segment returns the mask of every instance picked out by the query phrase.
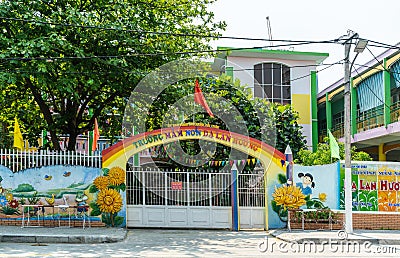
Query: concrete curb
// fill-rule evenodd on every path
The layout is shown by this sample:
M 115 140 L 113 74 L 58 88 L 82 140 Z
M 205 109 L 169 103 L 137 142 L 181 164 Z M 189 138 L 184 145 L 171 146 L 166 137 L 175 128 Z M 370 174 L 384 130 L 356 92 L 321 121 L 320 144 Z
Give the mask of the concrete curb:
M 0 242 L 26 243 L 58 243 L 81 244 L 106 243 L 110 243 L 121 242 L 125 240 L 127 236 L 127 230 L 120 230 L 114 231 L 100 233 L 96 232 L 80 234 L 65 231 L 63 234 L 56 234 L 52 235 L 39 232 L 36 233 L 34 232 L 24 234 L 18 233 L 4 233 L 0 234 Z

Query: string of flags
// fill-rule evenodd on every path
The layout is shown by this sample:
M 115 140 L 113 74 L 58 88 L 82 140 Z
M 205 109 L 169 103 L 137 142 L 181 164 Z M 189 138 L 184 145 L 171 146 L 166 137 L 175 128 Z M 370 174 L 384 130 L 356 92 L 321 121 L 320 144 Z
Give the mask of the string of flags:
M 228 164 L 231 166 L 234 164 L 238 165 L 253 165 L 262 163 L 258 159 L 254 158 L 249 158 L 251 159 L 231 160 L 208 160 L 206 164 L 209 166 L 220 167 L 222 167 Z M 168 154 L 167 154 L 169 147 L 161 146 L 156 146 L 148 149 L 148 153 L 152 156 L 163 157 L 168 157 Z M 204 164 L 203 160 L 199 160 L 181 157 L 176 157 L 177 161 L 185 162 L 186 164 L 199 165 L 203 165 Z M 295 163 L 292 161 L 287 161 L 281 158 L 280 162 L 283 168 L 283 166 L 293 165 Z
M 254 159 L 232 160 L 227 161 L 225 160 L 212 160 L 208 161 L 208 165 L 211 166 L 224 166 L 228 164 L 228 162 L 230 166 L 233 166 L 233 164 L 240 165 L 253 165 L 258 164 L 261 162 L 257 159 L 253 158 Z
M 257 159 L 253 158 L 252 159 L 234 160 L 210 160 L 206 163 L 208 166 L 221 167 L 222 167 L 229 164 L 231 166 L 233 166 L 233 164 L 240 165 L 253 165 L 258 164 L 261 162 Z M 183 161 L 187 164 L 198 165 L 202 163 L 202 160 L 196 160 L 188 158 L 178 158 L 178 161 Z

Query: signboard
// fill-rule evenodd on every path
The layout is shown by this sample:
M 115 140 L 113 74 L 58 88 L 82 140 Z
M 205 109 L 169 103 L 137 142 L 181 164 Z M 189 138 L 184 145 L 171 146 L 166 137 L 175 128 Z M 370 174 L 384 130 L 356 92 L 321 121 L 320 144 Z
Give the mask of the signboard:
M 360 162 L 352 165 L 352 195 L 353 211 L 371 211 L 394 212 L 400 211 L 400 163 L 384 162 Z M 343 164 L 341 164 L 340 209 L 344 209 L 344 169 Z
M 171 182 L 171 189 L 174 190 L 182 190 L 182 182 Z

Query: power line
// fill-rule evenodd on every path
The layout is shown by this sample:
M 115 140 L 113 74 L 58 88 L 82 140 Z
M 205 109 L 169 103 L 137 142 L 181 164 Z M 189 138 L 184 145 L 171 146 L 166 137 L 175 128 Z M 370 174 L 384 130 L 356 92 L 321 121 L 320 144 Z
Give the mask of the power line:
M 382 47 L 390 49 L 400 49 L 400 46 L 393 45 L 389 44 L 376 41 L 362 38 L 359 39 L 366 40 L 368 41 L 368 45 L 370 46 L 377 47 Z M 370 44 L 371 42 L 375 44 Z
M 381 102 L 383 102 L 381 103 L 387 106 L 385 107 L 389 107 L 390 109 L 390 107 L 386 105 L 382 99 L 378 96 L 376 94 L 369 86 L 370 85 L 366 84 L 365 85 L 377 99 Z M 366 79 L 362 77 L 363 76 L 359 74 L 361 73 L 358 73 L 357 69 L 356 72 L 357 74 L 361 79 L 362 80 Z
M 325 43 L 339 43 L 339 38 L 331 40 L 312 41 L 308 40 L 276 40 L 261 38 L 240 37 L 232 36 L 207 35 L 203 34 L 176 33 L 168 32 L 149 31 L 133 29 L 114 28 L 98 26 L 84 25 L 61 23 L 49 22 L 16 18 L 0 16 L 0 19 L 11 21 L 17 21 L 29 23 L 36 23 L 40 24 L 57 26 L 68 27 L 80 28 L 87 29 L 95 29 L 99 30 L 112 31 L 131 32 L 141 34 L 145 34 L 164 35 L 180 37 L 200 37 L 204 38 L 225 39 L 239 40 L 258 41 L 276 42 L 299 43 L 318 43 L 322 44 Z
M 385 71 L 389 73 L 389 74 L 391 73 L 383 64 L 383 62 L 379 61 L 375 55 L 373 53 L 367 46 L 366 48 L 374 58 L 377 62 L 384 70 Z M 396 77 L 393 76 L 393 77 L 400 85 L 400 81 L 397 80 Z
M 378 100 L 378 101 L 382 103 L 385 107 L 390 108 L 390 106 L 389 106 L 385 103 L 383 99 L 382 99 L 376 94 L 374 90 L 372 90 L 370 86 L 366 83 L 364 84 L 367 88 Z M 379 64 L 381 63 L 367 46 L 366 48 L 371 54 L 374 58 Z M 365 78 L 364 79 L 360 73 L 359 73 L 357 69 L 355 69 L 356 72 L 359 78 L 360 78 L 362 82 Z M 381 64 L 384 70 L 387 71 L 387 69 Z
M 132 74 L 136 73 L 139 74 L 142 72 L 124 71 L 100 71 L 96 72 L 96 71 L 81 72 L 59 71 L 56 73 L 61 74 L 120 74 L 124 73 Z M 12 74 L 13 73 L 18 73 L 23 74 L 21 73 L 34 74 L 47 74 L 50 72 L 45 72 L 34 70 L 36 71 L 30 70 L 0 70 L 0 72 L 8 73 Z M 317 65 L 311 64 L 313 65 L 296 65 L 288 67 L 290 68 L 302 68 L 309 67 L 326 66 L 330 66 L 321 70 L 321 71 L 326 69 L 334 65 L 342 63 L 341 60 L 334 63 L 324 64 L 324 63 Z M 243 71 L 253 71 L 264 70 L 261 68 L 245 68 L 241 69 L 233 69 L 232 71 L 238 72 Z M 273 67 L 270 69 L 280 69 L 280 67 L 278 68 Z M 190 73 L 197 72 L 195 71 L 190 71 Z M 297 80 L 297 78 L 296 78 L 292 80 Z
M 375 66 L 371 66 L 360 64 L 355 63 L 354 65 L 359 66 L 357 67 L 362 67 L 367 68 L 373 70 L 375 70 L 382 71 L 382 69 L 378 68 Z M 400 72 L 398 72 L 387 70 L 390 74 L 400 74 Z
M 342 59 L 334 63 L 330 64 L 326 67 L 321 69 L 321 70 L 316 71 L 316 73 L 322 72 L 323 71 L 333 66 L 338 64 L 342 64 L 342 61 L 345 59 Z M 310 74 L 306 74 L 306 75 L 295 78 L 290 80 L 290 81 L 294 81 L 297 80 L 311 76 Z
M 75 60 L 80 59 L 84 60 L 91 59 L 114 59 L 136 57 L 157 56 L 180 55 L 188 55 L 204 53 L 204 54 L 209 53 L 216 53 L 233 51 L 244 50 L 251 50 L 260 49 L 271 48 L 271 46 L 263 46 L 259 47 L 250 47 L 230 48 L 207 50 L 194 50 L 173 52 L 157 53 L 134 53 L 126 55 L 122 55 L 92 56 L 88 56 L 80 57 L 76 56 L 62 57 L 16 57 L 0 58 L 0 61 L 45 61 L 50 62 L 48 61 L 65 60 Z M 302 43 L 294 43 L 288 44 L 274 45 L 273 48 L 284 47 L 299 45 L 315 44 L 310 42 L 304 42 Z

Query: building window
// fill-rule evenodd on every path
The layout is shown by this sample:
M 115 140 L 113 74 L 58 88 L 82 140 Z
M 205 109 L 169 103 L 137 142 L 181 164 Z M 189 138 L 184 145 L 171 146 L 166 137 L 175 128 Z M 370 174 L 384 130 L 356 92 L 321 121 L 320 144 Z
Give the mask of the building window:
M 332 116 L 332 126 L 331 131 L 334 137 L 339 138 L 343 137 L 344 135 L 344 111 L 342 111 L 337 113 Z
M 291 96 L 290 73 L 290 67 L 282 64 L 276 63 L 262 63 L 254 65 L 254 96 L 260 98 L 264 98 L 268 99 L 272 102 L 275 102 L 283 104 L 291 104 Z

